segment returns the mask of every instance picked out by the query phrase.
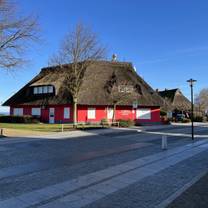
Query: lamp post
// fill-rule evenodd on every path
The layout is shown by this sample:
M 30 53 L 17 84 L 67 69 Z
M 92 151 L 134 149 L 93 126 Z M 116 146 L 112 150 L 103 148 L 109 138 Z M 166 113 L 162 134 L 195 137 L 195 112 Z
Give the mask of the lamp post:
M 192 131 L 192 140 L 194 140 L 194 122 L 193 124 L 194 120 L 194 108 L 193 93 L 193 84 L 198 80 L 190 79 L 186 81 L 189 83 L 191 90 L 191 117 L 192 129 L 191 127 Z

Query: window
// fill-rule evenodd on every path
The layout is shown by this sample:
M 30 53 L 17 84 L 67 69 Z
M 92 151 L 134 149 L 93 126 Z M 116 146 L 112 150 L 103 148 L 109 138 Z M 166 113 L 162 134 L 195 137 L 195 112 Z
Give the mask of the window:
M 125 89 L 127 93 L 132 93 L 133 91 L 133 86 L 126 86 L 126 89 Z
M 107 108 L 107 118 L 109 119 L 113 119 L 113 115 L 114 109 L 112 108 Z
M 134 87 L 130 85 L 122 85 L 118 86 L 118 91 L 122 93 L 132 93 L 134 89 Z
M 13 111 L 13 115 L 18 116 L 22 116 L 23 114 L 23 108 L 14 108 Z
M 32 108 L 32 116 L 41 116 L 41 109 L 39 108 Z
M 96 112 L 95 108 L 88 108 L 88 119 L 95 119 L 96 117 Z
M 43 93 L 48 93 L 48 88 L 49 87 L 45 86 L 43 88 Z
M 70 108 L 69 107 L 65 107 L 64 110 L 64 119 L 69 119 L 70 117 Z
M 34 87 L 33 92 L 34 94 L 38 94 L 38 88 L 36 87 Z
M 123 93 L 124 91 L 125 93 L 125 86 L 124 85 L 120 85 L 118 88 L 118 91 Z
M 136 118 L 139 119 L 145 119 L 150 120 L 151 118 L 151 109 L 147 109 L 143 108 L 144 109 L 140 108 L 142 109 L 137 109 L 136 112 Z
M 53 86 L 48 86 L 48 93 L 53 93 Z
M 54 91 L 54 90 L 53 86 L 37 86 L 39 87 L 34 87 L 33 90 L 33 94 L 42 94 L 53 93 Z
M 43 93 L 43 87 L 38 87 L 38 93 L 41 94 Z

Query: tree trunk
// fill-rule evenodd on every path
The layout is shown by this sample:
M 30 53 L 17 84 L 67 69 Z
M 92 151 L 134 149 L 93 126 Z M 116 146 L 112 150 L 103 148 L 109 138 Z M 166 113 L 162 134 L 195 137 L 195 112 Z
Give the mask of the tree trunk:
M 114 104 L 113 109 L 113 117 L 112 122 L 115 122 L 116 118 L 116 104 Z
M 77 98 L 74 98 L 73 101 L 73 124 L 76 128 L 77 124 Z

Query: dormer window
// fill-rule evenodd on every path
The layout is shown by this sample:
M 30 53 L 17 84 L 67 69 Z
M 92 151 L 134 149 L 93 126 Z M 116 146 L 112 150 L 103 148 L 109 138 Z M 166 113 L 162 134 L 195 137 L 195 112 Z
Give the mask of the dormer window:
M 49 94 L 54 93 L 54 87 L 50 85 L 46 86 L 38 86 L 33 88 L 33 94 Z
M 122 93 L 132 93 L 134 89 L 133 86 L 129 85 L 121 85 L 118 87 L 118 91 Z

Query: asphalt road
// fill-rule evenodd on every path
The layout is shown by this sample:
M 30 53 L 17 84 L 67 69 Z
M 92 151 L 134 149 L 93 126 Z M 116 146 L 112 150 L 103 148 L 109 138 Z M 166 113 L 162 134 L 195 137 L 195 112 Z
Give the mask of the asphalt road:
M 47 199 L 48 195 L 44 198 L 43 196 L 33 197 L 34 191 L 38 191 L 57 184 L 61 184 L 74 179 L 79 181 L 80 177 L 84 177 L 97 172 L 101 174 L 98 178 L 103 177 L 102 171 L 108 171 L 112 168 L 122 167 L 122 175 L 125 181 L 125 186 L 117 187 L 116 191 L 107 194 L 107 189 L 103 197 L 94 198 L 92 193 L 90 201 L 82 200 L 83 204 L 75 207 L 86 207 L 90 208 L 103 207 L 107 208 L 116 207 L 122 208 L 139 207 L 153 207 L 160 203 L 202 171 L 208 170 L 208 152 L 206 148 L 197 150 L 197 154 L 191 152 L 184 155 L 185 160 L 178 157 L 180 161 L 176 163 L 174 157 L 169 163 L 158 160 L 161 164 L 155 167 L 156 172 L 154 173 L 147 168 L 147 176 L 145 175 L 140 178 L 135 178 L 135 183 L 131 182 L 129 175 L 123 176 L 125 171 L 130 174 L 129 168 L 138 169 L 131 164 L 131 162 L 140 159 L 145 163 L 141 168 L 151 159 L 152 160 L 162 153 L 164 159 L 167 151 L 180 149 L 183 146 L 192 144 L 190 137 L 184 136 L 178 136 L 179 133 L 188 134 L 190 131 L 190 127 L 178 127 L 174 128 L 151 130 L 159 134 L 144 132 L 139 132 L 136 130 L 129 130 L 106 132 L 99 133 L 91 130 L 88 135 L 72 138 L 64 138 L 49 138 L 23 139 L 19 138 L 7 140 L 8 139 L 0 139 L 0 207 L 14 207 L 10 204 L 15 201 L 15 206 L 24 207 L 20 202 L 25 194 L 32 194 L 24 198 L 38 199 L 33 204 L 29 203 L 27 207 L 41 207 L 49 203 L 48 207 L 52 207 L 50 203 L 59 203 L 53 207 L 61 208 L 61 203 L 62 196 L 71 196 L 71 192 L 63 192 L 60 196 Z M 161 150 L 161 137 L 160 133 L 177 133 L 177 137 L 173 135 L 168 137 L 168 145 L 169 149 L 165 152 Z M 199 135 L 208 135 L 208 129 L 203 127 L 196 127 L 196 133 Z M 204 141 L 207 138 L 200 138 L 195 141 Z M 62 207 L 74 207 L 67 204 Z M 85 187 L 78 189 L 85 191 Z M 164 164 L 166 168 L 160 169 Z M 62 191 L 64 185 L 60 187 Z M 135 177 L 141 177 L 139 174 Z M 149 165 L 154 164 L 152 161 Z

